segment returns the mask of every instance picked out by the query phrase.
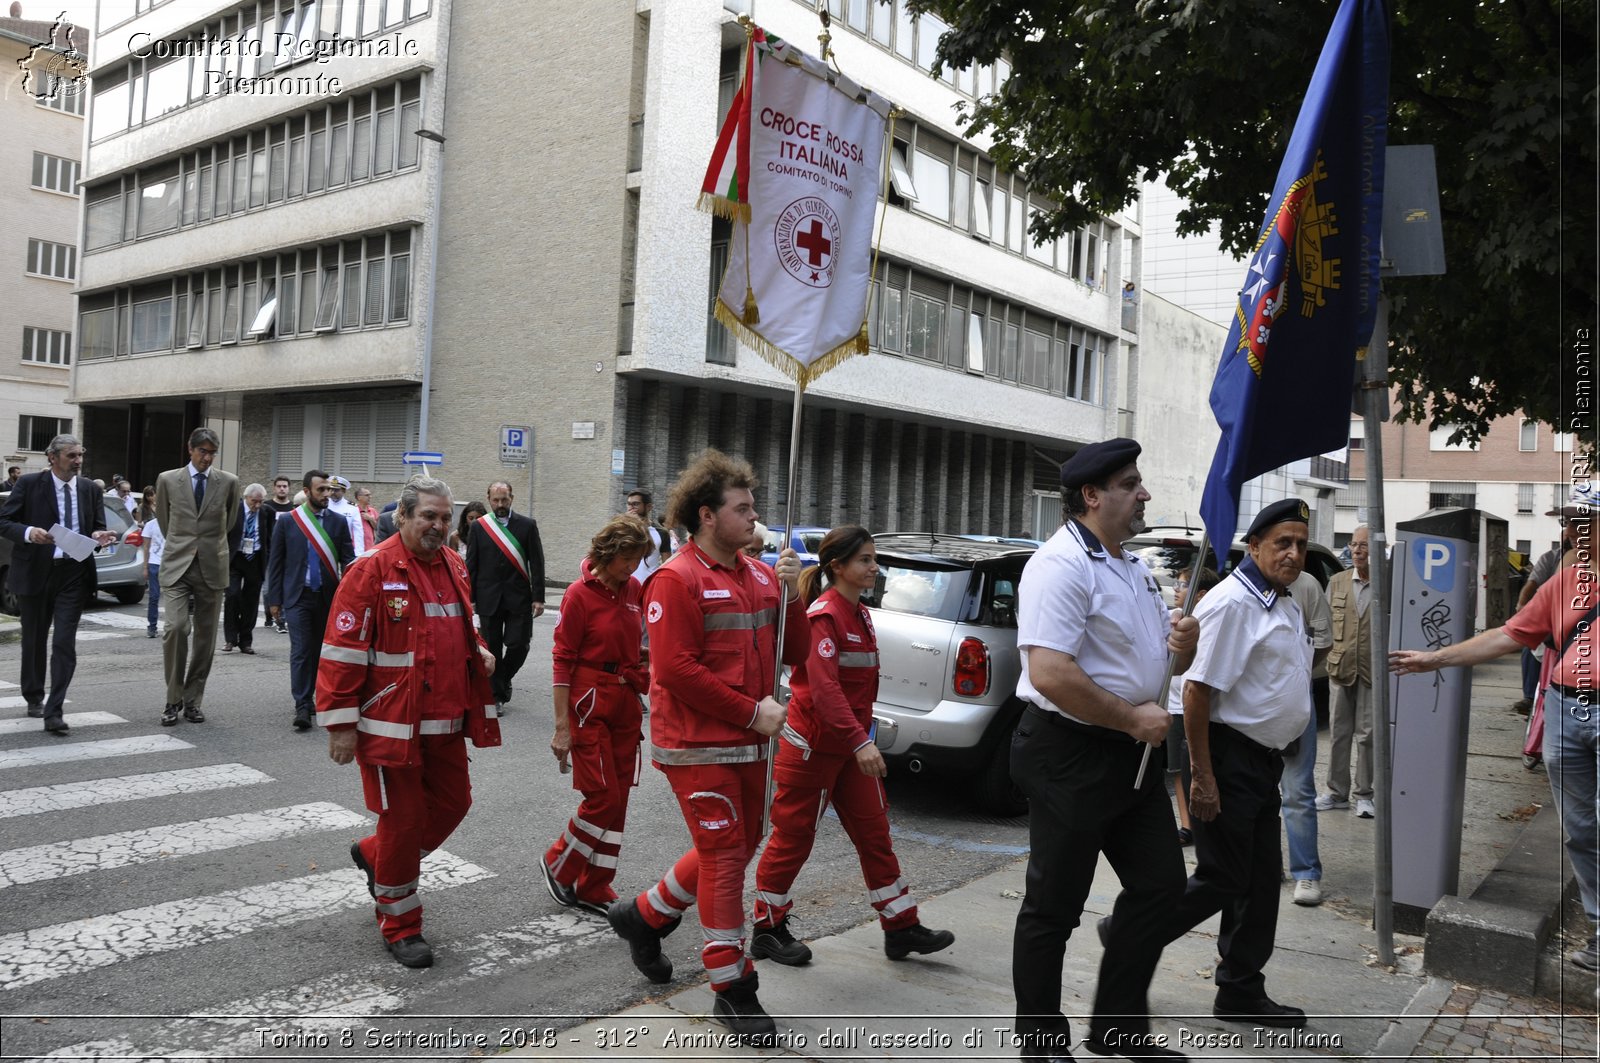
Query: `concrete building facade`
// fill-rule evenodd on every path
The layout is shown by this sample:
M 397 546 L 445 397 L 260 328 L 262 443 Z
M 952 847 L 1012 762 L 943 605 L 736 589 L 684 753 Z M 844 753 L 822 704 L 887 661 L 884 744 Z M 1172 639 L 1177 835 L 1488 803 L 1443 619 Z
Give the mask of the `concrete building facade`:
M 727 226 L 693 206 L 744 45 L 737 0 L 585 4 L 529 3 L 515 17 L 483 0 L 254 0 L 248 3 L 103 5 L 97 27 L 80 305 L 85 350 L 73 382 L 93 445 L 118 450 L 144 478 L 183 461 L 182 435 L 201 422 L 223 431 L 223 460 L 250 480 L 322 465 L 392 498 L 406 449 L 439 450 L 460 502 L 504 478 L 541 524 L 552 579 L 571 579 L 591 534 L 636 484 L 663 490 L 692 453 L 711 444 L 750 458 L 764 482 L 757 495 L 764 520 L 780 521 L 786 500 L 792 385 L 711 318 L 711 295 L 726 257 Z M 894 127 L 868 356 L 847 361 L 806 392 L 796 523 L 860 522 L 872 528 L 1048 535 L 1059 521 L 1057 466 L 1078 445 L 1123 431 L 1136 398 L 1128 377 L 1138 353 L 1137 312 L 1124 319 L 1121 287 L 1137 274 L 1139 220 L 1121 215 L 1039 248 L 1023 232 L 1041 202 L 957 129 L 955 105 L 1003 81 L 1005 66 L 932 75 L 938 21 L 877 0 L 835 0 L 834 46 L 840 68 L 904 109 Z M 756 13 L 770 33 L 809 43 L 820 29 L 812 2 L 773 0 Z M 255 52 L 231 58 L 204 44 L 241 37 Z
M 0 141 L 0 272 L 0 428 L 0 452 L 5 466 L 16 465 L 26 472 L 45 468 L 44 449 L 55 433 L 78 430 L 77 410 L 68 401 L 71 366 L 75 358 L 75 284 L 79 270 L 78 217 L 85 100 L 79 84 L 52 72 L 52 56 L 89 46 L 86 31 L 68 37 L 53 21 L 21 18 L 20 5 L 12 5 L 13 17 L 0 18 L 0 125 L 7 133 Z M 120 470 L 109 464 L 111 456 L 93 455 L 90 468 L 101 477 Z

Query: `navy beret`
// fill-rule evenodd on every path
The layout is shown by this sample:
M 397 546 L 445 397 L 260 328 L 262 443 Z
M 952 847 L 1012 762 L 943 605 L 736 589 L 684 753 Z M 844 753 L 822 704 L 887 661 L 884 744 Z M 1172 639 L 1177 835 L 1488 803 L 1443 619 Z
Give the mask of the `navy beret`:
M 1306 502 L 1299 498 L 1291 497 L 1273 503 L 1262 509 L 1251 523 L 1246 534 L 1246 539 L 1256 536 L 1275 524 L 1292 521 L 1309 524 L 1310 511 Z
M 1143 448 L 1135 441 L 1128 438 L 1116 438 L 1084 446 L 1061 466 L 1061 481 L 1063 487 L 1070 490 L 1091 483 L 1099 483 L 1109 476 L 1137 460 Z

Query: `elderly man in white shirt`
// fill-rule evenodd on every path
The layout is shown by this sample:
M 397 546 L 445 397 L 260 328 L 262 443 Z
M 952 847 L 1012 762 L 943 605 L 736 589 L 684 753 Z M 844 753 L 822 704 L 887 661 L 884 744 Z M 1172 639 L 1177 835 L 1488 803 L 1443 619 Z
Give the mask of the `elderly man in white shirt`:
M 1272 955 L 1278 914 L 1281 867 L 1279 785 L 1285 753 L 1293 752 L 1310 714 L 1313 646 L 1302 611 L 1287 592 L 1305 566 L 1310 508 L 1293 497 L 1264 508 L 1247 530 L 1248 557 L 1201 602 L 1194 614 L 1200 623 L 1200 643 L 1184 681 L 1184 719 L 1193 773 L 1189 797 L 1198 864 L 1167 926 L 1172 940 L 1221 911 L 1213 1014 L 1222 1020 L 1297 1029 L 1306 1023 L 1304 1011 L 1269 999 L 1262 970 Z

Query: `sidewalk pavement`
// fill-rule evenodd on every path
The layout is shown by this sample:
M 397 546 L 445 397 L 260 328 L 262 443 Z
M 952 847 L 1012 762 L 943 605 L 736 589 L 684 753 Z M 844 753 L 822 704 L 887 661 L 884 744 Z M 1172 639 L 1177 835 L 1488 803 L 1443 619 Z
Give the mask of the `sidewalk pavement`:
M 1559 933 L 1546 959 L 1563 973 L 1552 998 L 1536 1000 L 1429 976 L 1423 969 L 1423 938 L 1395 935 L 1396 965 L 1380 966 L 1372 924 L 1372 822 L 1341 811 L 1318 816 L 1326 900 L 1320 907 L 1296 907 L 1284 885 L 1275 955 L 1266 970 L 1270 995 L 1303 1008 L 1312 1016 L 1304 1031 L 1282 1031 L 1221 1022 L 1210 1016 L 1217 918 L 1168 946 L 1150 989 L 1153 1029 L 1170 1046 L 1199 1059 L 1596 1059 L 1596 981 L 1563 961 Z M 759 962 L 762 1002 L 778 1021 L 780 1044 L 766 1050 L 734 1045 L 723 1026 L 709 1020 L 712 996 L 682 937 L 694 937 L 692 925 L 667 943 L 680 978 L 638 1007 L 563 1030 L 545 1047 L 512 1051 L 521 1058 L 678 1060 L 762 1057 L 823 1061 L 895 1059 L 997 1060 L 1018 1057 L 1012 1042 L 1011 935 L 1024 881 L 1024 860 L 939 896 L 918 898 L 926 924 L 955 931 L 956 943 L 943 953 L 894 963 L 886 959 L 876 921 L 810 943 L 815 958 L 804 968 Z M 1459 895 L 1467 896 L 1512 846 L 1522 826 L 1550 798 L 1544 773 L 1524 771 L 1519 757 L 1523 719 L 1509 711 L 1519 681 L 1515 660 L 1480 668 L 1475 680 Z M 1084 1034 L 1102 950 L 1092 927 L 1109 910 L 1121 886 L 1102 860 L 1080 928 L 1069 941 L 1063 971 L 1063 1004 L 1078 1037 Z M 606 934 L 595 946 L 631 978 L 625 945 Z M 1326 731 L 1319 742 L 1319 790 L 1326 751 Z

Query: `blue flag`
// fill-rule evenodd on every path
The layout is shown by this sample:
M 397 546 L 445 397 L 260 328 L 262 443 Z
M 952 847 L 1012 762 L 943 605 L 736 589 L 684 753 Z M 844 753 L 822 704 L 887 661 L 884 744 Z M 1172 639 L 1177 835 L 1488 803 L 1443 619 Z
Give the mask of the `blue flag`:
M 1237 528 L 1240 491 L 1245 481 L 1290 462 L 1341 448 L 1347 444 L 1356 356 L 1370 340 L 1377 306 L 1388 95 L 1388 29 L 1382 0 L 1342 0 L 1302 104 L 1248 268 L 1209 400 L 1222 433 L 1203 494 L 1201 514 L 1219 561 L 1227 556 Z

